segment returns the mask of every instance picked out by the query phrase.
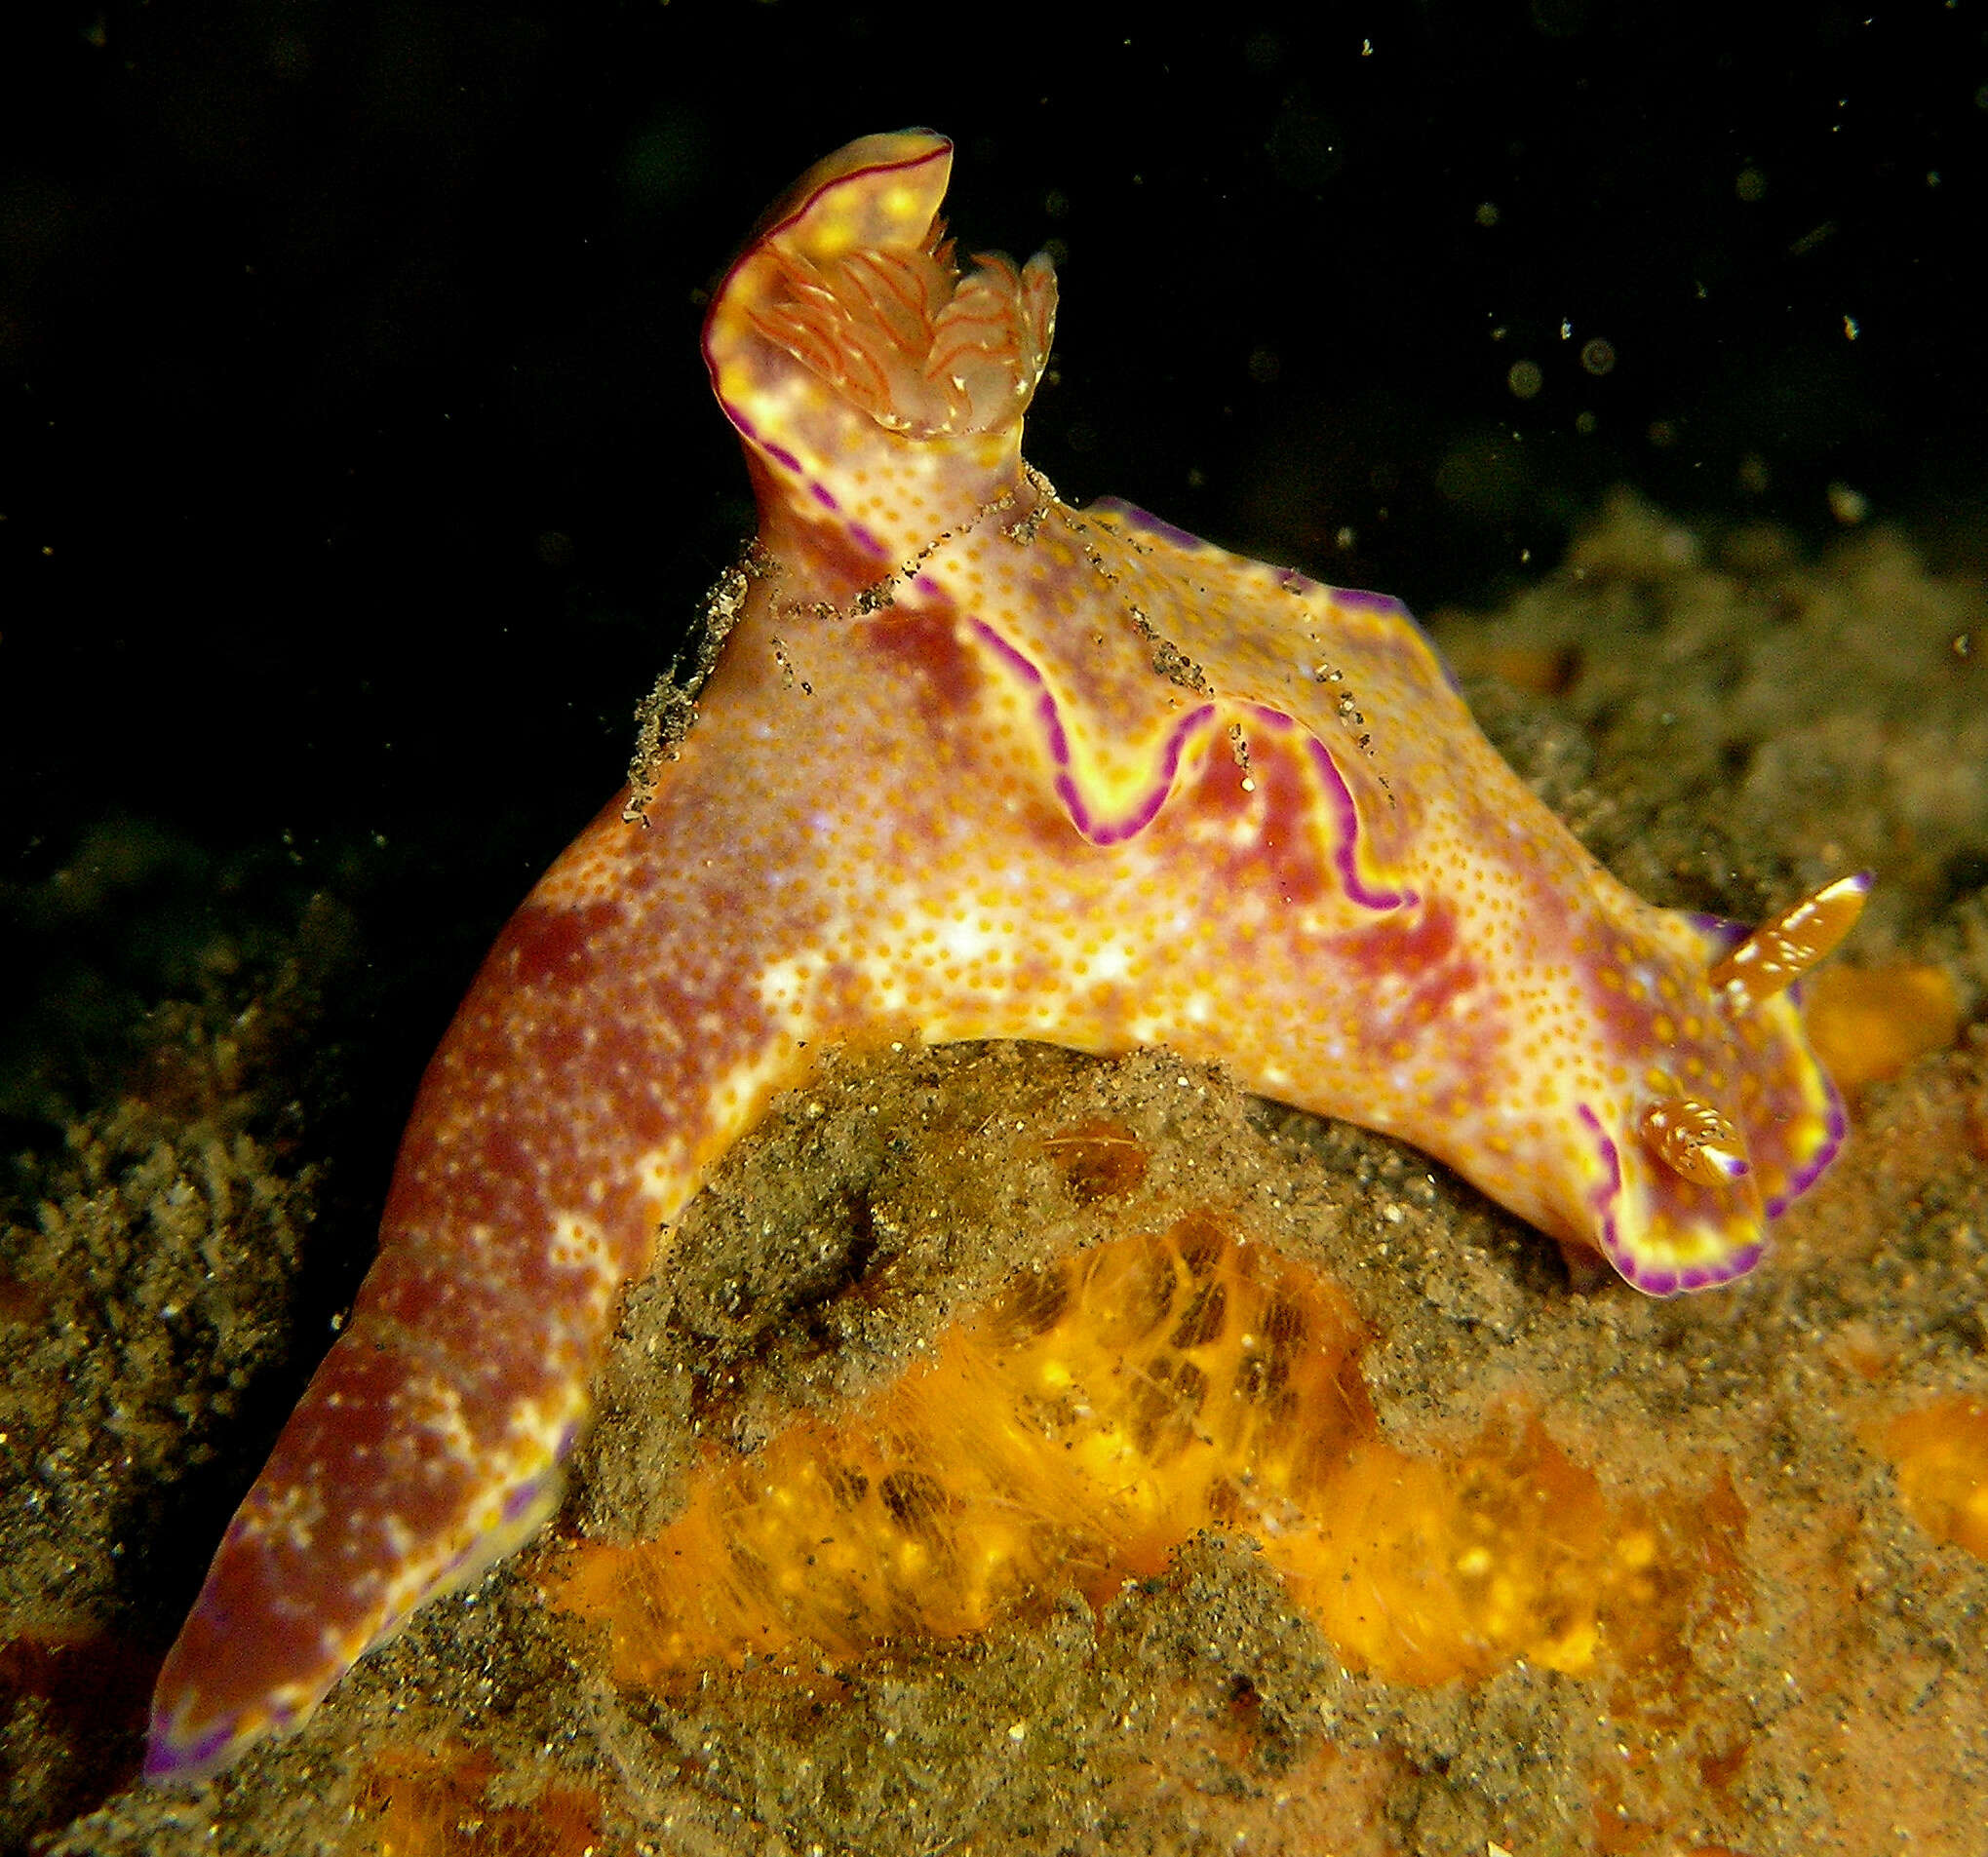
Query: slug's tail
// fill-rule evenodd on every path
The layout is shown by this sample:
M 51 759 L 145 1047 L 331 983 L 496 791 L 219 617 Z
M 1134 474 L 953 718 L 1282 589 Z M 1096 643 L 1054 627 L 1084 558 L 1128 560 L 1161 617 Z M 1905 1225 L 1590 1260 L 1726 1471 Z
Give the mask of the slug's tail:
M 144 1774 L 152 1782 L 195 1782 L 232 1761 L 253 1743 L 298 1727 L 350 1664 L 398 1630 L 424 1602 L 472 1581 L 534 1531 L 557 1504 L 563 1461 L 578 1430 L 583 1380 L 565 1397 L 520 1396 L 513 1376 L 500 1366 L 505 1325 L 497 1323 L 481 1363 L 450 1362 L 393 1322 L 355 1320 L 321 1369 L 221 1542 L 192 1612 L 165 1661 L 155 1690 Z

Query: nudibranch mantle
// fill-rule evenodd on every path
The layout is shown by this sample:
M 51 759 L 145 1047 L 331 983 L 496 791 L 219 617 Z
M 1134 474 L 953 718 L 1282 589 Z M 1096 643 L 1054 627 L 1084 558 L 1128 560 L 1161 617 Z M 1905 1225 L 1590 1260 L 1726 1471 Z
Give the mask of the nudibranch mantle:
M 423 1079 L 384 1210 L 379 1253 L 350 1317 L 233 1522 L 158 1682 L 146 1773 L 194 1779 L 304 1718 L 348 1666 L 426 1600 L 472 1577 L 544 1520 L 580 1429 L 619 1296 L 720 1158 L 826 1045 L 855 1039 L 1029 1037 L 1106 1055 L 1154 1043 L 1224 1064 L 1253 1091 L 1405 1138 L 1579 1254 L 1601 1254 L 1635 1287 L 1658 1296 L 1730 1281 L 1756 1263 L 1768 1220 L 1823 1169 L 1844 1134 L 1837 1099 L 1807 1047 L 1788 984 L 1850 928 L 1867 884 L 1848 877 L 1751 934 L 1646 905 L 1593 862 L 1484 741 L 1430 646 L 1399 603 L 1226 554 L 1124 504 L 1070 509 L 1021 458 L 1022 418 L 1049 355 L 1056 289 L 1048 261 L 978 257 L 962 277 L 938 225 L 952 145 L 913 131 L 859 140 L 811 171 L 766 220 L 714 295 L 704 346 L 717 399 L 742 438 L 760 511 L 760 546 L 721 602 L 732 627 L 683 737 L 563 854 L 499 938 Z

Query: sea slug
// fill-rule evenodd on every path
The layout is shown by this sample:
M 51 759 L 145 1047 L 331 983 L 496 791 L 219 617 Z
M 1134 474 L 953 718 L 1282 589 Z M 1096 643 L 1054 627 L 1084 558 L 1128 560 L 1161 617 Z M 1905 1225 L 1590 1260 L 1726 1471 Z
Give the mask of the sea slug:
M 825 1045 L 855 1039 L 1035 1038 L 1101 1054 L 1155 1043 L 1225 1064 L 1252 1091 L 1402 1136 L 1580 1256 L 1602 1255 L 1636 1288 L 1657 1296 L 1727 1282 L 1756 1263 L 1768 1221 L 1822 1171 L 1844 1131 L 1833 1090 L 1810 1054 L 1787 984 L 1849 929 L 1867 880 L 1846 877 L 1752 934 L 1645 905 L 1594 863 L 1487 745 L 1424 638 L 1396 601 L 1231 556 L 1121 503 L 1071 509 L 1020 456 L 1022 420 L 1049 355 L 1056 289 L 1049 261 L 976 257 L 961 274 L 937 220 L 953 152 L 943 136 L 914 132 L 859 139 L 807 174 L 723 278 L 703 342 L 718 402 L 742 438 L 761 520 L 757 546 L 713 596 L 712 649 L 654 709 L 642 774 L 563 854 L 500 936 L 424 1077 L 384 1209 L 379 1252 L 350 1317 L 231 1525 L 157 1683 L 147 1775 L 194 1779 L 302 1721 L 348 1666 L 421 1605 L 518 1546 L 552 1510 L 624 1284 L 652 1267 L 699 1182 Z

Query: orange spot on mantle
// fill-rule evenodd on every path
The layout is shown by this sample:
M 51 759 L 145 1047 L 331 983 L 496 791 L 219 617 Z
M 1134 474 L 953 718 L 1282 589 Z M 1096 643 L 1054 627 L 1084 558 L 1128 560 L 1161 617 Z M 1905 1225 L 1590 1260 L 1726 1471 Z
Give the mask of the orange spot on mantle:
M 1100 1606 L 1127 1579 L 1154 1574 L 1191 1531 L 1212 1525 L 1248 1532 L 1350 1666 L 1415 1684 L 1483 1675 L 1516 1658 L 1578 1674 L 1608 1652 L 1618 1665 L 1668 1659 L 1707 1560 L 1696 1516 L 1673 1528 L 1639 1500 L 1609 1495 L 1533 1421 L 1503 1412 L 1466 1449 L 1412 1455 L 1384 1437 L 1356 1364 L 1363 1332 L 1345 1296 L 1328 1281 L 1197 1214 L 1164 1233 L 1110 1243 L 1018 1281 L 941 1337 L 935 1357 L 833 1424 L 805 1418 L 749 1458 L 712 1451 L 694 1476 L 688 1512 L 652 1543 L 579 1545 L 547 1581 L 553 1603 L 605 1625 L 618 1680 L 663 1687 L 711 1666 L 778 1655 L 804 1642 L 837 1658 L 860 1657 L 884 1639 L 968 1637 L 1010 1615 L 1040 1615 L 1072 1586 Z
M 1840 965 L 1823 969 L 1806 982 L 1805 1022 L 1814 1051 L 1839 1088 L 1847 1092 L 1900 1075 L 1918 1057 L 1949 1047 L 1959 1035 L 1959 1001 L 1951 978 L 1942 967 L 1897 964 L 1864 969 Z

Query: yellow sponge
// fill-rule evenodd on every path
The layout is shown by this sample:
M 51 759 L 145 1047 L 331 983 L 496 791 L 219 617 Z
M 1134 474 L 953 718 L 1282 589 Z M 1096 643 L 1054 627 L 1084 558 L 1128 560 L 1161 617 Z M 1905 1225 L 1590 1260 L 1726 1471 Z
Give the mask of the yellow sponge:
M 836 1658 L 858 1656 L 884 1639 L 962 1637 L 1010 1614 L 1038 1615 L 1071 1587 L 1098 1605 L 1127 1578 L 1153 1573 L 1193 1529 L 1216 1525 L 1251 1533 L 1349 1666 L 1414 1683 L 1482 1673 L 1517 1656 L 1572 1673 L 1588 1667 L 1606 1638 L 1622 1658 L 1649 1656 L 1671 1640 L 1703 1553 L 1690 1554 L 1637 1503 L 1612 1500 L 1533 1423 L 1493 1422 L 1464 1452 L 1411 1456 L 1383 1438 L 1356 1363 L 1362 1329 L 1345 1296 L 1330 1283 L 1200 1213 L 1163 1232 L 1107 1244 L 1018 1281 L 942 1336 L 935 1357 L 834 1424 L 803 1419 L 749 1458 L 712 1451 L 694 1478 L 689 1511 L 653 1543 L 578 1546 L 549 1584 L 553 1603 L 607 1624 L 616 1677 L 652 1685 L 806 1642 Z

